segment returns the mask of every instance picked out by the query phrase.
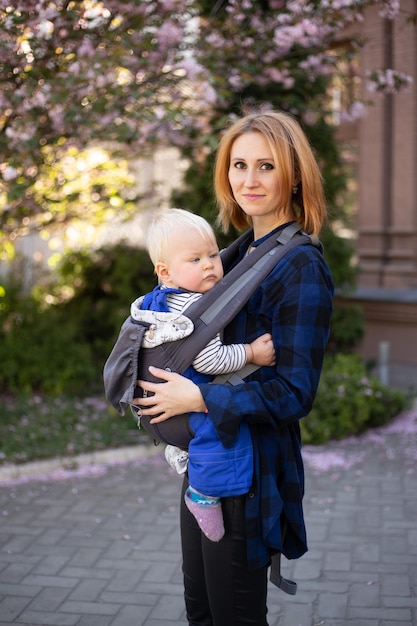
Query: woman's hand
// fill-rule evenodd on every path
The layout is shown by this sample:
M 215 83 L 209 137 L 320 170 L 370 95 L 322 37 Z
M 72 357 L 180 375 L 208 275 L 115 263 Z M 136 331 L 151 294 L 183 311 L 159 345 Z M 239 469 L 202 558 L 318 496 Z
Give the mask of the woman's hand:
M 149 370 L 151 374 L 165 382 L 155 383 L 140 380 L 136 383 L 146 392 L 154 394 L 148 397 L 136 398 L 133 403 L 138 406 L 138 414 L 146 416 L 159 416 L 152 419 L 150 423 L 157 423 L 162 422 L 176 415 L 193 411 L 198 412 L 204 412 L 206 409 L 204 401 L 198 386 L 190 380 L 181 375 L 150 366 Z

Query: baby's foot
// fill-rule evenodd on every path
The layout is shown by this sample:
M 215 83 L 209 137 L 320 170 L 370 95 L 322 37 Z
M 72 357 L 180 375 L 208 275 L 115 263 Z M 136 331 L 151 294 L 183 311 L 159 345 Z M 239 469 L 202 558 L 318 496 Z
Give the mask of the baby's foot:
M 223 537 L 225 532 L 220 498 L 213 497 L 202 494 L 190 487 L 188 487 L 185 493 L 185 501 L 186 505 L 198 522 L 200 528 L 207 538 L 217 543 Z
M 188 453 L 185 451 L 175 446 L 171 445 L 167 445 L 165 449 L 165 458 L 169 465 L 180 475 L 185 473 L 187 469 L 188 463 Z

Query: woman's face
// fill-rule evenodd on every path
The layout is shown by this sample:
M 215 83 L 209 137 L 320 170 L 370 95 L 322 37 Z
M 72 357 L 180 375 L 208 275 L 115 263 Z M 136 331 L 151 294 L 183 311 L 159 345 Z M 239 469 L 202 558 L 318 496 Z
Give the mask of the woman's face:
M 282 211 L 278 205 L 281 187 L 280 174 L 267 141 L 260 132 L 247 132 L 238 137 L 234 142 L 231 149 L 229 173 L 229 182 L 235 199 L 246 215 L 251 216 L 255 231 L 257 226 L 269 230 L 291 219 L 286 209 Z

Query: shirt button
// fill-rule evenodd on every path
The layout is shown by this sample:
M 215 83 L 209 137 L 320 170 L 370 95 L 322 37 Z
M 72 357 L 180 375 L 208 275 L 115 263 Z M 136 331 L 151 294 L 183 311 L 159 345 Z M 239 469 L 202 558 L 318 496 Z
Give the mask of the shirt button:
M 249 492 L 248 496 L 250 497 L 248 498 L 254 498 L 255 496 L 256 495 L 252 492 Z

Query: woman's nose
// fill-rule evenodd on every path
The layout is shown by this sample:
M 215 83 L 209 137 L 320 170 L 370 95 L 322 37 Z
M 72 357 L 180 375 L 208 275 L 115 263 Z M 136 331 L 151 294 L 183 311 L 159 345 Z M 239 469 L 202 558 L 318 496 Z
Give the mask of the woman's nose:
M 248 187 L 252 187 L 257 185 L 258 183 L 257 175 L 256 170 L 248 169 L 246 173 L 245 184 Z

